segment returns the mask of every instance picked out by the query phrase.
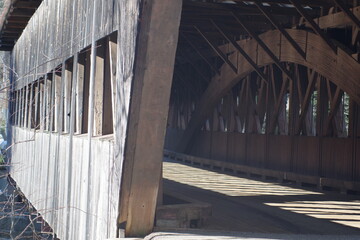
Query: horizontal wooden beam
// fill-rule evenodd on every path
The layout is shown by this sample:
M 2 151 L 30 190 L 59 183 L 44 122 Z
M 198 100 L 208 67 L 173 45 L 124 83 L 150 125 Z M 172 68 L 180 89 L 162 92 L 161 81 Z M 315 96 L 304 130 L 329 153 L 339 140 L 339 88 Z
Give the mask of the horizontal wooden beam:
M 360 27 L 360 22 L 359 20 L 349 9 L 341 0 L 333 0 L 336 4 L 351 20 L 359 29 Z
M 313 20 L 318 24 L 321 29 L 331 28 L 342 27 L 349 25 L 352 25 L 353 23 L 349 17 L 342 11 L 341 12 L 333 13 L 317 18 Z M 360 6 L 358 6 L 350 10 L 356 16 L 354 17 L 360 18 Z M 309 23 L 305 23 L 306 26 L 311 27 Z
M 8 23 L 27 23 L 30 19 L 32 17 L 28 16 L 27 17 L 21 16 L 9 16 L 6 21 Z
M 274 55 L 274 54 L 265 43 L 261 40 L 259 36 L 252 31 L 250 27 L 245 24 L 237 15 L 237 14 L 233 12 L 233 15 L 236 20 L 248 33 L 258 44 L 266 53 L 274 62 L 289 79 L 292 79 L 292 76 L 290 72 L 285 68 L 284 68 L 279 59 L 279 58 Z
M 313 19 L 304 9 L 301 5 L 301 3 L 297 0 L 289 0 L 294 6 L 298 11 L 310 25 L 313 30 L 322 38 L 324 42 L 326 42 L 329 47 L 336 53 L 337 53 L 337 48 L 335 45 L 327 35 L 322 31 L 318 25 Z
M 0 39 L 0 44 L 3 46 L 7 45 L 8 46 L 14 46 L 15 42 L 13 41 L 1 41 Z
M 186 13 L 195 14 L 210 13 L 215 14 L 219 16 L 223 16 L 228 15 L 228 10 L 229 4 L 222 4 L 219 2 L 204 2 L 188 0 L 184 0 L 184 5 L 183 14 Z M 289 7 L 285 7 L 274 4 L 266 6 L 265 7 L 270 10 L 273 15 L 280 16 L 293 16 L 298 13 L 295 8 Z M 231 6 L 232 10 L 236 12 L 241 15 L 260 15 L 256 7 L 256 6 L 249 4 L 245 5 L 245 4 L 239 5 L 241 4 L 232 4 Z M 320 13 L 319 9 L 314 8 L 312 9 L 308 9 L 309 14 L 313 15 L 317 15 Z M 289 4 L 288 0 L 284 0 L 284 4 L 285 3 Z M 235 1 L 238 2 L 244 2 L 242 1 Z M 261 1 L 264 2 L 266 1 Z
M 254 3 L 259 9 L 273 25 L 273 26 L 277 28 L 289 42 L 292 46 L 304 59 L 306 58 L 306 54 L 305 53 L 301 48 L 288 33 L 278 22 L 272 15 L 262 4 L 260 0 L 254 0 Z
M 13 38 L 7 38 L 4 37 L 0 38 L 0 43 L 5 42 L 13 42 L 17 41 Z
M 1 38 L 12 38 L 17 39 L 20 35 L 22 33 L 18 32 L 20 33 L 10 33 L 4 32 L 1 34 Z
M 303 4 L 307 4 L 306 5 L 318 7 L 323 6 L 332 6 L 331 1 L 325 0 L 302 0 Z M 261 0 L 261 2 L 271 4 L 287 4 L 289 3 L 288 0 Z M 248 2 L 248 0 L 233 0 L 236 2 Z M 221 1 L 225 1 L 227 0 L 223 0 Z
M 20 35 L 21 31 L 20 33 L 19 30 L 7 28 L 3 29 L 2 33 L 5 34 L 16 34 Z
M 37 9 L 41 3 L 43 1 L 26 1 L 22 0 L 20 1 L 16 1 L 14 5 L 15 8 L 34 9 Z
M 14 12 L 8 13 L 11 15 L 9 16 L 24 17 L 31 17 L 34 13 L 35 11 L 32 9 L 16 9 L 16 8 L 12 11 Z
M 26 27 L 27 23 L 27 22 L 16 23 L 12 22 L 11 23 L 7 22 L 6 23 L 5 28 L 12 29 L 10 28 L 20 29 L 24 29 Z
M 292 62 L 296 64 L 303 65 L 312 69 L 328 79 L 345 91 L 358 103 L 360 103 L 360 84 L 358 80 L 360 75 L 360 70 L 359 63 L 346 53 L 339 47 L 337 55 L 326 45 L 322 44 L 320 36 L 303 30 L 298 30 L 290 29 L 289 33 L 299 45 L 306 38 L 308 46 L 312 46 L 312 54 L 308 54 L 306 60 L 300 58 L 294 58 L 293 50 L 289 51 L 290 46 L 288 42 L 283 41 L 281 46 L 278 45 L 279 31 L 271 31 L 261 35 L 261 39 L 266 39 L 266 43 L 272 51 L 276 51 L 280 46 L 283 50 L 281 54 L 281 62 Z M 220 78 L 217 76 L 213 78 L 201 97 L 187 127 L 178 143 L 176 147 L 178 152 L 185 152 L 188 148 L 191 141 L 195 133 L 204 125 L 205 121 L 209 116 L 218 102 L 220 98 L 224 96 L 234 86 L 242 79 L 252 72 L 253 68 L 249 63 L 241 64 L 238 74 L 234 74 L 228 66 L 224 64 L 221 69 L 221 73 L 226 73 L 226 77 Z M 258 52 L 258 46 L 255 39 L 238 40 L 240 46 L 247 52 Z M 259 57 L 257 62 L 258 66 L 264 66 L 275 63 L 268 58 L 263 58 Z M 247 62 L 242 55 L 237 56 L 239 63 Z M 229 49 L 228 44 L 225 49 Z M 327 56 L 325 59 L 323 56 Z

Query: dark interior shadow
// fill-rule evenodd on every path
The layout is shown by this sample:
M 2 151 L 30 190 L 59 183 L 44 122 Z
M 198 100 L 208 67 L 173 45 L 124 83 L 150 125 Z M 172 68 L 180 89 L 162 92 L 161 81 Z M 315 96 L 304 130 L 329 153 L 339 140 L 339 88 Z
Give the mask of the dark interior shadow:
M 240 232 L 283 234 L 308 234 L 331 235 L 360 235 L 360 219 L 353 218 L 360 215 L 360 201 L 358 206 L 354 201 L 359 200 L 358 196 L 345 195 L 336 193 L 321 192 L 312 188 L 306 188 L 272 182 L 275 185 L 284 186 L 290 188 L 303 190 L 316 193 L 312 194 L 286 195 L 286 191 L 282 190 L 273 195 L 270 193 L 247 196 L 231 196 L 217 192 L 193 186 L 164 178 L 164 193 L 172 192 L 189 197 L 197 201 L 209 203 L 212 205 L 213 215 L 207 222 L 204 228 L 208 230 L 233 231 Z M 359 228 L 338 223 L 333 221 L 352 222 L 358 224 Z M 199 176 L 193 176 L 189 174 L 189 178 L 199 178 Z M 253 181 L 264 182 L 257 179 L 249 179 Z M 218 174 L 228 175 L 222 172 Z M 188 165 L 190 168 L 195 166 Z M 237 191 L 241 191 L 240 187 Z

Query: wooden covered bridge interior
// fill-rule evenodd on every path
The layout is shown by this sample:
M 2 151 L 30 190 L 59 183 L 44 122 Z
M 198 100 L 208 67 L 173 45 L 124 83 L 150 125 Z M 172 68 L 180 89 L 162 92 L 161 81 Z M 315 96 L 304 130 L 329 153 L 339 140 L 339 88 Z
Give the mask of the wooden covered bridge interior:
M 145 1 L 141 9 L 134 67 L 134 80 L 124 84 L 117 82 L 121 66 L 132 61 L 121 61 L 130 54 L 120 45 L 132 43 L 115 25 L 120 23 L 103 13 L 97 20 L 104 24 L 92 29 L 88 19 L 82 18 L 73 30 L 70 26 L 75 22 L 60 21 L 68 16 L 83 15 L 75 6 L 52 18 L 46 14 L 44 26 L 37 24 L 43 17 L 40 12 L 25 30 L 18 44 L 17 39 L 24 27 L 16 26 L 16 12 L 33 14 L 34 10 L 21 10 L 21 6 L 36 10 L 40 1 L 19 1 L 7 15 L 1 30 L 0 50 L 13 50 L 13 63 L 19 75 L 12 86 L 11 122 L 14 127 L 13 138 L 21 138 L 25 132 L 50 132 L 59 139 L 54 151 L 59 160 L 53 163 L 54 172 L 47 172 L 48 186 L 55 186 L 54 195 L 64 196 L 51 205 L 57 207 L 72 203 L 87 211 L 106 202 L 86 203 L 85 198 L 96 198 L 101 186 L 94 181 L 95 188 L 87 188 L 89 193 L 77 193 L 84 177 L 73 169 L 88 171 L 90 175 L 86 182 L 91 187 L 91 176 L 103 178 L 96 172 L 100 165 L 88 155 L 89 161 L 78 164 L 70 160 L 77 156 L 76 146 L 94 148 L 92 154 L 102 154 L 94 144 L 110 150 L 106 154 L 122 161 L 116 169 L 121 171 L 121 187 L 115 184 L 109 187 L 116 200 L 116 187 L 120 187 L 119 210 L 112 209 L 111 216 L 117 215 L 117 229 L 124 229 L 126 237 L 144 235 L 153 230 L 154 224 L 174 228 L 175 219 L 166 215 L 166 201 L 195 202 L 200 210 L 213 212 L 201 225 L 208 229 L 271 233 L 360 234 L 359 212 L 360 168 L 360 0 L 262 0 L 174 1 Z M 85 224 L 88 231 L 92 226 L 85 217 L 76 218 L 76 210 L 61 212 L 47 217 L 54 230 L 71 239 L 86 239 L 67 234 L 66 225 L 56 226 L 56 220 L 68 215 Z M 77 39 L 78 45 L 55 47 L 61 36 L 63 43 L 70 39 Z M 46 7 L 56 9 L 55 3 L 45 1 L 38 11 L 46 12 Z M 62 142 L 70 143 L 65 150 L 67 160 L 62 163 Z M 188 219 L 182 226 L 195 227 L 201 224 Z M 49 33 L 49 26 L 60 26 L 59 31 Z M 101 9 L 111 9 L 111 3 L 104 1 Z M 48 56 L 62 56 L 54 61 L 48 61 Z M 86 135 L 90 143 L 79 145 Z M 42 57 L 36 54 L 37 49 L 44 49 Z M 13 154 L 19 158 L 19 147 Z M 80 200 L 73 203 L 72 194 Z M 85 29 L 77 35 L 77 29 Z M 40 168 L 42 163 L 34 161 Z M 71 168 L 70 173 L 62 169 Z M 95 31 L 97 36 L 89 37 Z
M 359 194 L 360 166 L 359 149 L 359 93 L 356 89 L 360 86 L 359 47 L 360 8 L 358 1 L 291 1 L 220 1 L 216 3 L 184 2 L 183 6 L 170 102 L 165 147 L 165 155 L 169 161 L 164 163 L 164 190 L 170 192 L 180 192 L 189 197 L 194 196 L 198 200 L 213 203 L 213 216 L 218 217 L 216 223 L 210 221 L 207 228 L 241 230 L 247 232 L 275 232 L 336 234 L 359 233 L 356 209 L 358 196 L 342 196 L 329 194 L 328 190 L 351 194 Z M 325 223 L 323 219 L 355 228 L 341 227 Z M 181 167 L 180 163 L 190 165 L 196 168 Z M 214 193 L 226 196 L 222 201 Z M 196 188 L 203 189 L 203 195 L 197 192 Z M 267 181 L 281 183 L 286 185 L 271 184 Z M 261 181 L 250 183 L 254 178 Z M 219 175 L 208 172 L 216 171 Z

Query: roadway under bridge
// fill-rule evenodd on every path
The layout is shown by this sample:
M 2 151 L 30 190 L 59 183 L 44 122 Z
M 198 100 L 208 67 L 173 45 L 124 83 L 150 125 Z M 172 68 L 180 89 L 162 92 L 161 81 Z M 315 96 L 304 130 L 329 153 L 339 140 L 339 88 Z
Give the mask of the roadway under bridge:
M 291 181 L 278 181 L 266 179 L 258 175 L 215 170 L 211 168 L 172 159 L 166 158 L 163 165 L 164 189 L 164 196 L 172 196 L 199 204 L 210 204 L 212 208 L 212 214 L 208 216 L 203 215 L 205 219 L 201 227 L 201 231 L 188 231 L 187 233 L 206 235 L 207 230 L 209 235 L 214 234 L 225 237 L 230 235 L 245 239 L 248 233 L 248 237 L 261 238 L 268 237 L 276 239 L 290 239 L 294 238 L 305 239 L 317 239 L 325 234 L 329 239 L 354 238 L 359 237 L 360 231 L 360 221 L 359 217 L 360 205 L 359 197 L 355 195 L 342 194 L 336 191 L 325 191 L 311 185 L 303 186 Z M 171 228 L 157 228 L 158 231 L 171 230 Z M 167 236 L 160 234 L 157 236 Z M 306 235 L 315 235 L 310 237 Z

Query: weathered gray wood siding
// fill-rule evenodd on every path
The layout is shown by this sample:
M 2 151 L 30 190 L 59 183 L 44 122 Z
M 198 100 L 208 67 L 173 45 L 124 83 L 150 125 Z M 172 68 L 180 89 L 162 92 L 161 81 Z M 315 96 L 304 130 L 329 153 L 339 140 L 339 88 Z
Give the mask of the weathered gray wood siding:
M 11 174 L 22 191 L 41 214 L 44 219 L 51 225 L 60 239 L 105 239 L 116 235 L 116 220 L 118 213 L 118 194 L 120 183 L 116 166 L 113 156 L 113 140 L 97 138 L 92 140 L 92 157 L 89 163 L 88 152 L 88 142 L 86 136 L 74 137 L 72 158 L 68 159 L 69 145 L 69 135 L 62 135 L 59 140 L 58 135 L 39 132 L 35 133 L 15 126 L 13 132 L 17 142 L 12 149 L 13 156 Z M 87 184 L 89 178 L 94 179 L 90 190 Z M 92 171 L 88 174 L 88 164 L 93 166 Z M 57 141 L 61 141 L 59 151 L 56 149 Z M 93 206 L 87 211 L 89 202 Z M 90 229 L 86 229 L 87 224 L 91 225 Z M 71 174 L 71 178 L 69 179 L 67 174 Z M 69 203 L 67 197 L 71 195 Z M 69 168 L 70 162 L 73 167 Z
M 68 132 L 50 133 L 47 128 L 40 125 L 40 129 L 31 129 L 23 124 L 19 127 L 12 127 L 13 134 L 11 151 L 12 161 L 11 174 L 18 186 L 55 231 L 60 239 L 104 239 L 116 236 L 116 220 L 118 212 L 119 194 L 129 109 L 131 87 L 133 79 L 133 69 L 140 0 L 44 0 L 17 42 L 12 53 L 15 89 L 19 90 L 53 70 L 58 66 L 90 45 L 92 40 L 92 32 L 97 40 L 113 32 L 118 31 L 115 68 L 111 70 L 116 76 L 114 87 L 113 103 L 114 129 L 113 140 L 100 140 L 101 137 L 93 138 L 91 133 L 75 136 L 73 129 Z M 39 107 L 41 124 L 46 117 L 45 106 L 40 103 Z M 20 118 L 25 104 L 17 108 L 20 113 L 16 115 Z M 73 107 L 70 122 L 74 123 L 75 112 Z M 96 21 L 94 30 L 92 26 L 92 20 L 96 14 Z M 39 84 L 39 90 L 43 89 L 43 85 Z M 64 87 L 60 96 L 64 97 Z M 61 79 L 64 83 L 64 73 Z M 73 86 L 77 86 L 73 79 Z M 58 109 L 61 112 L 63 106 Z M 82 77 L 77 75 L 78 80 Z
M 121 29 L 122 49 L 122 63 L 125 68 L 132 64 L 133 54 L 133 49 L 136 33 L 140 0 L 121 1 L 117 0 L 44 0 L 29 22 L 26 28 L 16 44 L 13 51 L 15 75 L 17 79 L 16 89 L 19 89 L 54 68 L 68 58 L 91 44 L 93 28 L 92 30 L 93 8 L 96 3 L 96 14 L 97 24 L 94 30 L 96 39 L 100 39 L 114 31 Z

